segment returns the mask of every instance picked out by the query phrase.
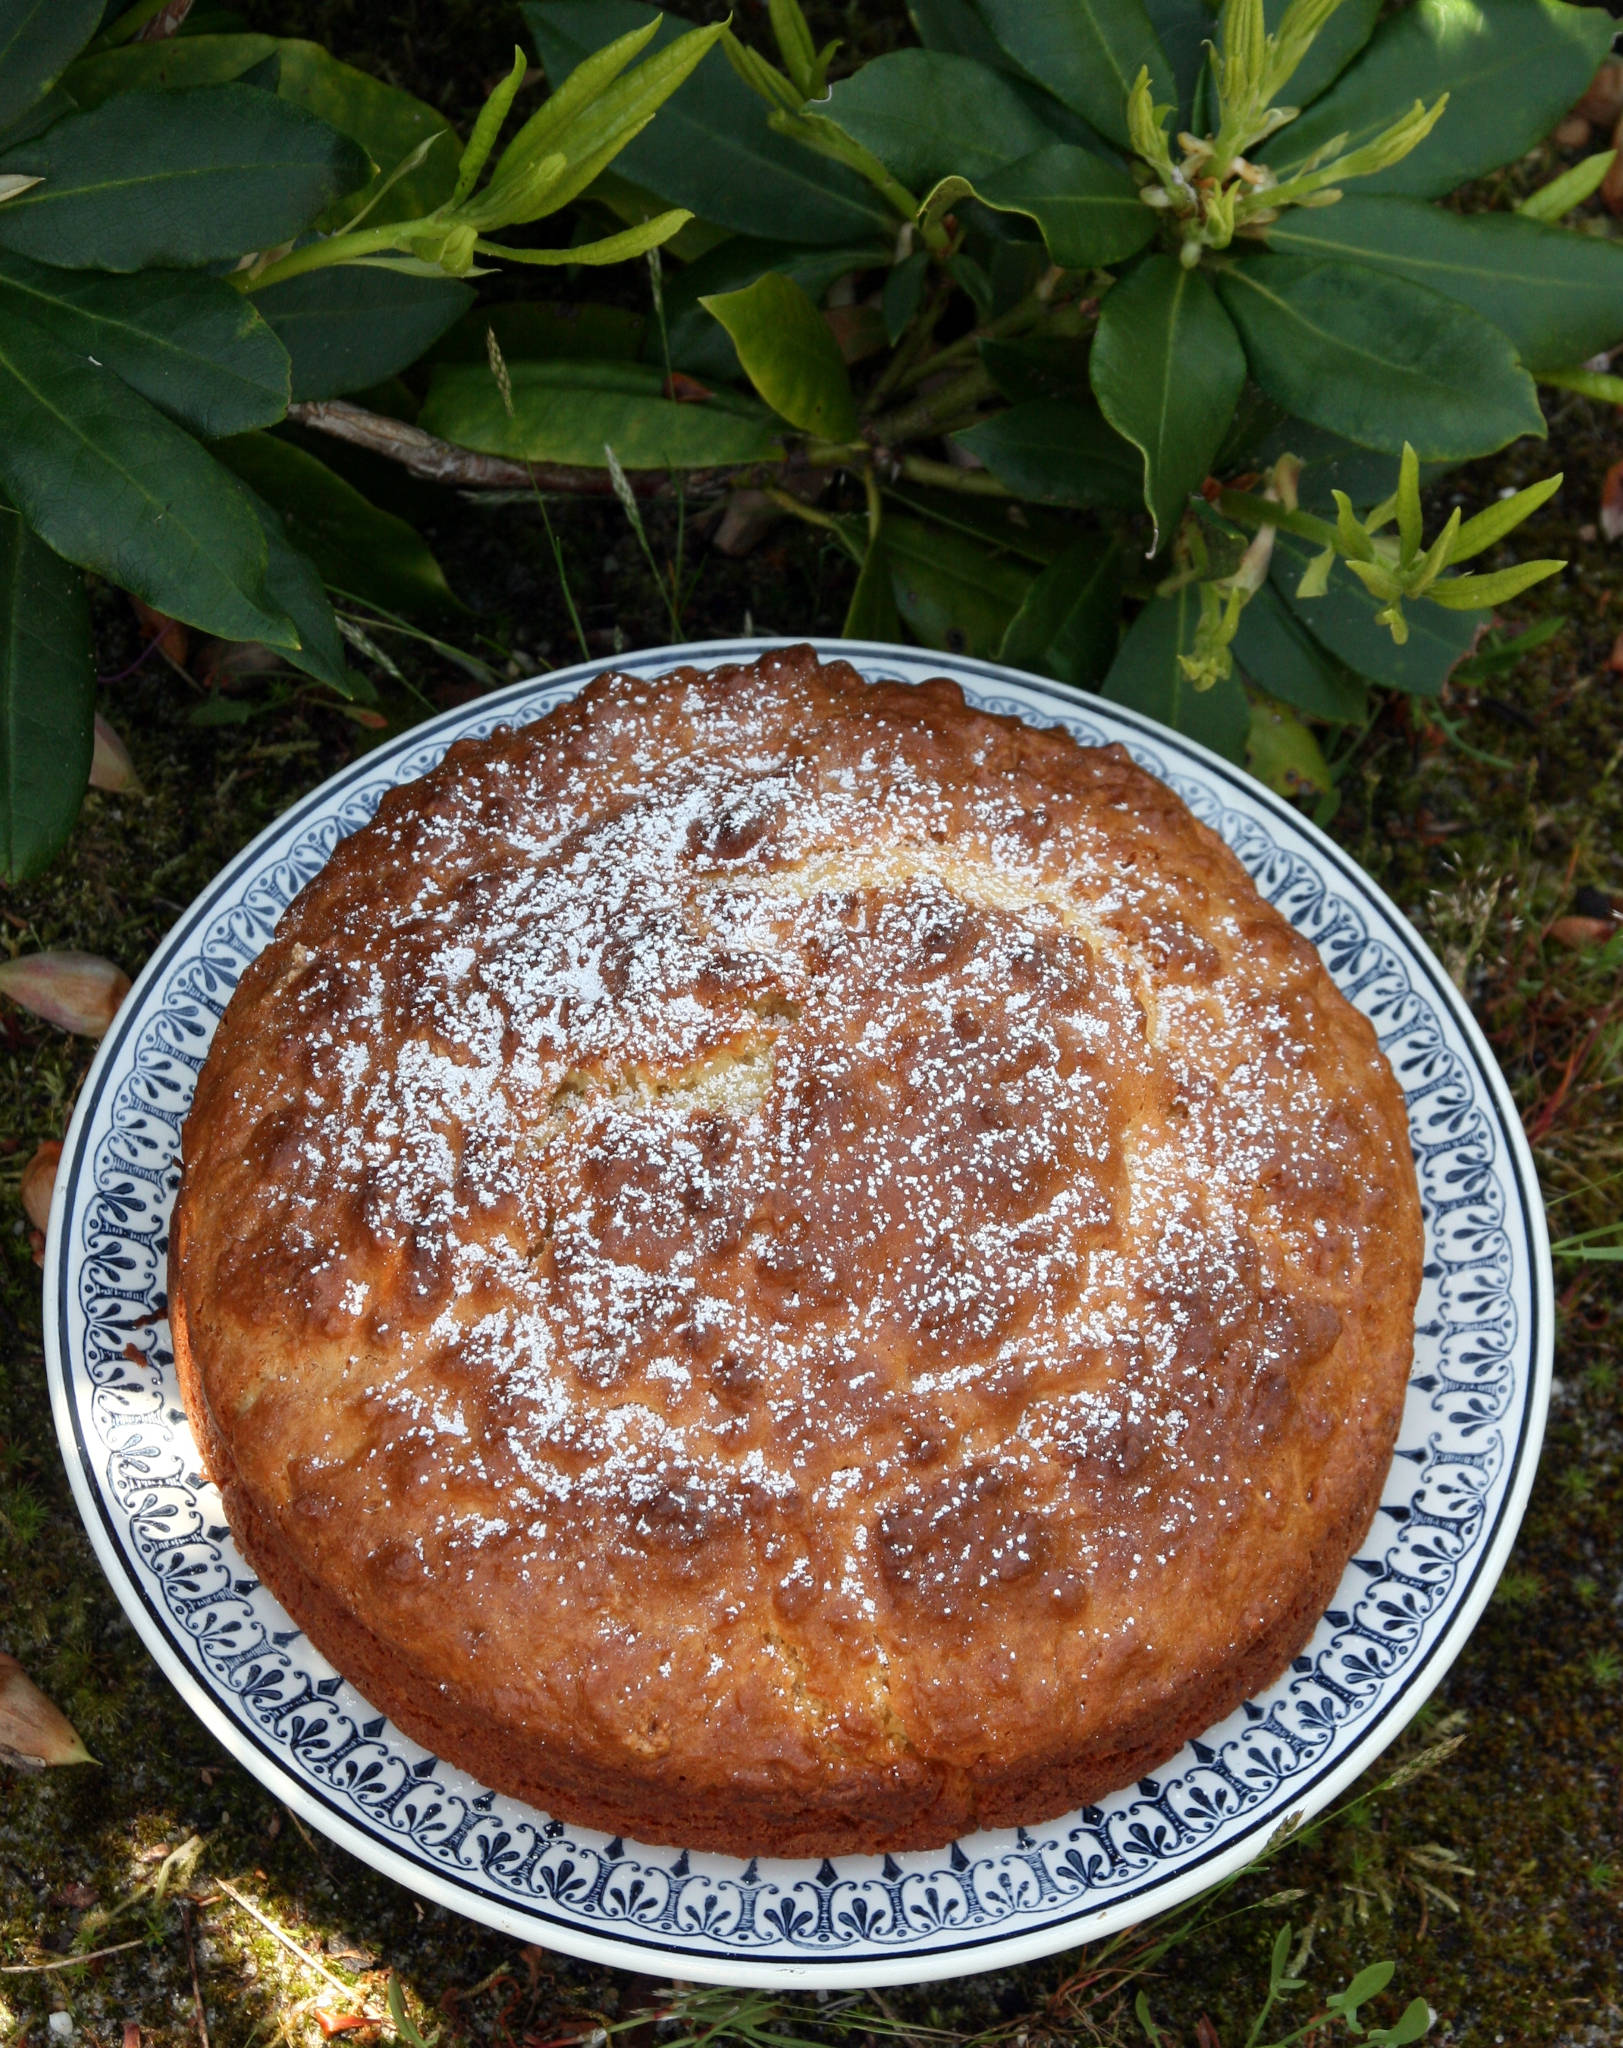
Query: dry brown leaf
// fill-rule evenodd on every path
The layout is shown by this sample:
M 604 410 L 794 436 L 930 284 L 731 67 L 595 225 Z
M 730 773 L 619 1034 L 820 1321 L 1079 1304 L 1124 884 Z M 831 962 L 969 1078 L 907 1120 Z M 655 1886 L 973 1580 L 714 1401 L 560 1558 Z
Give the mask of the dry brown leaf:
M 382 2024 L 380 2019 L 365 2014 L 353 2012 L 331 2013 L 319 2009 L 313 2014 L 323 2036 L 327 2038 L 361 2029 L 376 2028 Z
M 1609 542 L 1623 537 L 1623 459 L 1609 469 L 1603 481 L 1598 515 L 1600 529 Z
M 1549 936 L 1561 945 L 1577 950 L 1586 949 L 1606 942 L 1617 928 L 1611 920 L 1573 914 L 1555 920 L 1549 929 Z
M 31 1224 L 42 1233 L 46 1229 L 53 1189 L 63 1148 L 59 1141 L 49 1140 L 41 1143 L 24 1169 L 20 1188 L 22 1204 Z
M 0 962 L 0 993 L 49 1023 L 76 1034 L 100 1038 L 109 1027 L 132 983 L 116 965 L 98 956 L 70 951 L 38 953 Z
M 1623 112 L 1623 59 L 1609 57 L 1602 63 L 1585 95 L 1573 110 L 1575 115 L 1603 128 L 1609 128 Z
M 30 1770 L 51 1766 L 94 1762 L 71 1724 L 32 1682 L 15 1659 L 0 1652 L 0 1759 Z
M 131 593 L 130 603 L 149 642 L 155 639 L 160 653 L 177 667 L 184 668 L 189 648 L 188 630 L 184 624 L 149 606 Z
M 124 2021 L 123 2026 L 123 2035 L 121 2048 L 142 2048 L 141 2029 L 136 2021 Z
M 114 793 L 143 794 L 143 789 L 124 740 L 107 721 L 97 714 L 94 721 L 94 746 L 89 780 L 92 787 Z

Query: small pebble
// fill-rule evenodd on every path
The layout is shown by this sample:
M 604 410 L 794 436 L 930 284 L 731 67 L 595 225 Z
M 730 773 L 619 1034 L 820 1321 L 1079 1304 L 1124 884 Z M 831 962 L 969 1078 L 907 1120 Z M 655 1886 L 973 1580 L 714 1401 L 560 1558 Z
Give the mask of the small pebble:
M 53 2040 L 65 2042 L 73 2040 L 76 2031 L 72 2017 L 67 2011 L 57 2010 L 49 2015 L 47 2023 L 48 2031 Z

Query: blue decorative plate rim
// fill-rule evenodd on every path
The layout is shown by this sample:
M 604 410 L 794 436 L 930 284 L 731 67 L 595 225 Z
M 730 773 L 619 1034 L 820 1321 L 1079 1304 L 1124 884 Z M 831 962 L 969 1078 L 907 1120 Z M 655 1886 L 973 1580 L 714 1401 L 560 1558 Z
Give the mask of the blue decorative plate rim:
M 747 658 L 790 640 L 762 637 L 656 649 L 530 679 L 444 714 L 352 763 L 266 829 L 223 870 L 169 932 L 138 979 L 81 1089 L 53 1199 L 45 1278 L 47 1367 L 62 1450 L 81 1515 L 116 1595 L 166 1674 L 218 1740 L 294 1811 L 371 1865 L 455 1911 L 594 1961 L 732 1984 L 876 1986 L 1002 1967 L 1103 1935 L 1179 1903 L 1249 1860 L 1285 1816 L 1320 1811 L 1402 1730 L 1457 1656 L 1504 1565 L 1530 1489 L 1550 1391 L 1554 1304 L 1542 1203 L 1530 1154 L 1502 1077 L 1465 1004 L 1409 924 L 1329 837 L 1225 760 L 1136 714 L 988 662 L 867 642 L 813 641 L 871 674 L 954 677 L 976 704 L 1097 738 L 1118 738 L 1231 840 L 1265 892 L 1323 947 L 1340 985 L 1375 1018 L 1408 1092 L 1427 1215 L 1428 1255 L 1411 1394 L 1386 1507 L 1305 1652 L 1277 1684 L 1137 1787 L 1040 1828 L 979 1835 L 938 1852 L 826 1862 L 749 1862 L 613 1841 L 492 1795 L 400 1736 L 316 1655 L 235 1554 L 176 1397 L 162 1311 L 163 1255 L 179 1121 L 213 1024 L 239 971 L 269 936 L 268 920 L 391 784 L 422 772 L 456 736 L 541 711 L 610 667 L 645 672 Z M 1466 1255 L 1442 1256 L 1444 1225 Z

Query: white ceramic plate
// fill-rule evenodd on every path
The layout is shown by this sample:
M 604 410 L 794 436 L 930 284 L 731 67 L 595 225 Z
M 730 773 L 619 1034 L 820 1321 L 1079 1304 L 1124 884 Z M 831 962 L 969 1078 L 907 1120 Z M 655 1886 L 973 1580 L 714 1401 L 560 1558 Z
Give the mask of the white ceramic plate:
M 316 1653 L 246 1566 L 204 1477 L 175 1381 L 165 1310 L 165 1252 L 181 1122 L 224 1003 L 289 901 L 392 786 L 425 773 L 455 738 L 534 719 L 610 663 L 583 666 L 508 689 L 445 715 L 359 760 L 289 811 L 220 874 L 159 946 L 98 1053 L 67 1138 L 48 1234 L 46 1340 L 56 1419 L 81 1514 L 116 1593 L 162 1668 L 221 1743 L 311 1825 L 423 1896 L 518 1936 L 598 1961 L 691 1979 L 760 1985 L 884 1985 L 1002 1967 L 1091 1939 L 1182 1901 L 1250 1859 L 1284 1815 L 1320 1810 L 1404 1727 L 1458 1653 L 1504 1564 L 1531 1484 L 1549 1391 L 1553 1318 L 1548 1247 L 1534 1170 L 1502 1078 L 1460 998 L 1411 927 L 1340 849 L 1252 780 L 1201 748 L 1114 706 L 978 661 L 866 643 L 820 642 L 872 677 L 954 677 L 975 705 L 1071 730 L 1085 744 L 1119 739 L 1228 841 L 1271 900 L 1316 944 L 1342 990 L 1372 1019 L 1407 1095 L 1428 1234 L 1411 1391 L 1382 1509 L 1310 1643 L 1279 1682 L 1134 1788 L 1036 1829 L 983 1833 L 936 1852 L 822 1861 L 749 1861 L 643 1846 L 567 1825 L 487 1789 L 404 1738 Z M 646 674 L 756 656 L 771 640 L 656 649 L 612 664 Z

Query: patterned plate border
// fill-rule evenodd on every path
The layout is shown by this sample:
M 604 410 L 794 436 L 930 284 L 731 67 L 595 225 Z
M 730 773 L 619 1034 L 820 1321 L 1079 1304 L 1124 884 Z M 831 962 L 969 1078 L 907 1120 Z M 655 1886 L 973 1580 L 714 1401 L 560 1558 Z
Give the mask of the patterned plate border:
M 660 649 L 521 683 L 435 720 L 352 764 L 288 812 L 231 862 L 169 933 L 136 983 L 81 1090 L 52 1204 L 45 1280 L 47 1365 L 60 1440 L 79 1509 L 112 1587 L 161 1667 L 209 1729 L 269 1790 L 347 1849 L 424 1896 L 507 1932 L 603 1963 L 736 1985 L 888 1985 L 1011 1965 L 1108 1933 L 1179 1903 L 1246 1862 L 1285 1815 L 1320 1811 L 1402 1730 L 1458 1654 L 1506 1559 L 1531 1486 L 1549 1395 L 1554 1327 L 1549 1252 L 1535 1170 L 1501 1075 L 1463 1002 L 1408 923 L 1332 841 L 1224 760 L 1132 713 L 981 661 L 863 642 L 817 641 L 876 677 L 952 676 L 978 706 L 1070 730 L 1086 744 L 1118 739 L 1233 845 L 1264 893 L 1318 946 L 1341 989 L 1372 1018 L 1406 1092 L 1428 1230 L 1414 1373 L 1385 1505 L 1312 1640 L 1280 1681 L 1136 1787 L 1041 1828 L 980 1834 L 938 1852 L 821 1862 L 740 1861 L 608 1839 L 495 1795 L 402 1737 L 314 1652 L 235 1550 L 180 1406 L 164 1317 L 164 1258 L 180 1125 L 219 1013 L 285 904 L 392 785 L 423 773 L 455 738 L 535 717 L 611 665 L 643 673 L 752 657 L 782 640 L 753 639 Z

